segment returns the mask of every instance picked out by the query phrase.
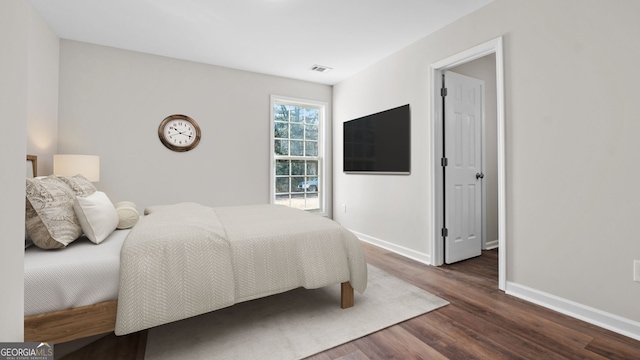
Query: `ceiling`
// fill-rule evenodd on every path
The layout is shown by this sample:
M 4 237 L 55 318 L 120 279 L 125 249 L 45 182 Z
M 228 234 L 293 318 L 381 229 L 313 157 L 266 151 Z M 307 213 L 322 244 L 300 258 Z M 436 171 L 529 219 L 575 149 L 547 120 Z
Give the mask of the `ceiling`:
M 487 4 L 493 0 L 212 0 L 28 0 L 60 38 L 74 40 L 244 70 L 332 85 L 341 81 L 431 33 Z M 330 67 L 330 71 L 320 72 L 309 70 L 314 65 Z

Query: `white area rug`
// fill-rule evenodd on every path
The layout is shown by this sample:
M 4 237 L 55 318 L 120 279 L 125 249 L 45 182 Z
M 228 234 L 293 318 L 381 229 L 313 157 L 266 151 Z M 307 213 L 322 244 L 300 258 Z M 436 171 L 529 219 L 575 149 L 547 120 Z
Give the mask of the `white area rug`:
M 298 289 L 285 293 L 247 302 L 192 318 L 154 328 L 149 331 L 145 359 L 149 360 L 180 359 L 278 359 L 300 359 L 334 347 L 446 305 L 448 302 L 369 265 L 369 284 L 363 295 L 355 293 L 355 306 L 348 309 L 340 309 L 340 285 L 314 290 Z

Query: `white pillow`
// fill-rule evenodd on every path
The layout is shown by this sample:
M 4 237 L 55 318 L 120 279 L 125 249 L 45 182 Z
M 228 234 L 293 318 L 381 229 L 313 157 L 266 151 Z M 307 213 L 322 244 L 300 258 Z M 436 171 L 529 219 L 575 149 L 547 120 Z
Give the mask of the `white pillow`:
M 104 192 L 97 191 L 88 196 L 84 197 L 77 196 L 74 205 L 74 210 L 79 221 L 82 229 L 88 239 L 97 244 L 101 243 L 105 239 L 116 229 L 119 221 L 118 215 L 114 206 Z

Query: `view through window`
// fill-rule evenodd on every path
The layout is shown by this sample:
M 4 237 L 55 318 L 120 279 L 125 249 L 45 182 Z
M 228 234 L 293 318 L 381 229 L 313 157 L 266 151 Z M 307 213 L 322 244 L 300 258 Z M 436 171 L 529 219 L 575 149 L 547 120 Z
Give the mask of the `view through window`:
M 293 102 L 275 98 L 272 102 L 273 110 L 273 125 L 272 132 L 274 168 L 274 183 L 273 195 L 274 203 L 301 209 L 322 211 L 322 176 L 321 172 L 322 154 L 321 131 L 323 123 L 324 107 L 321 105 Z

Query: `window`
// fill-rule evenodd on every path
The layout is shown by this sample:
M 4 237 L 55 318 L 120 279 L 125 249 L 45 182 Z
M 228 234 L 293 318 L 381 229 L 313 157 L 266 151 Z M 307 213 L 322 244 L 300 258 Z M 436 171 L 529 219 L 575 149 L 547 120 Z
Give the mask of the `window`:
M 325 123 L 324 119 L 326 104 L 312 101 L 278 97 L 272 97 L 271 105 L 272 159 L 272 203 L 284 205 L 300 209 L 319 212 L 324 212 L 324 156 L 323 136 Z

